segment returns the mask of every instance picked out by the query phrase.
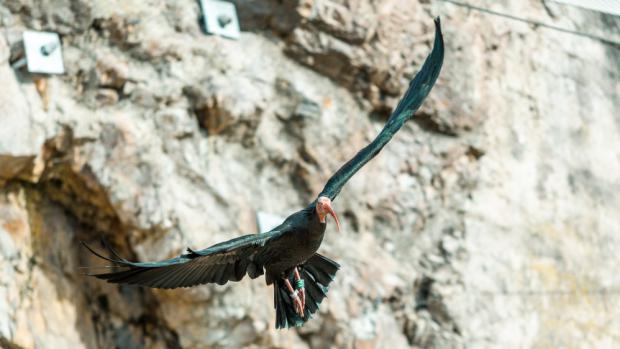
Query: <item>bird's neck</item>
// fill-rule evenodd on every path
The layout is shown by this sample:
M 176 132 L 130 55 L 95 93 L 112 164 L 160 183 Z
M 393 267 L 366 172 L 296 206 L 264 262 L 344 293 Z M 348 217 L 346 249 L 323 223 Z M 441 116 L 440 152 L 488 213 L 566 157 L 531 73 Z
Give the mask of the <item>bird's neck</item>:
M 316 218 L 312 220 L 310 225 L 310 229 L 309 229 L 312 236 L 319 239 L 322 239 L 325 232 L 327 226 L 326 222 L 321 222 L 317 215 L 317 217 Z

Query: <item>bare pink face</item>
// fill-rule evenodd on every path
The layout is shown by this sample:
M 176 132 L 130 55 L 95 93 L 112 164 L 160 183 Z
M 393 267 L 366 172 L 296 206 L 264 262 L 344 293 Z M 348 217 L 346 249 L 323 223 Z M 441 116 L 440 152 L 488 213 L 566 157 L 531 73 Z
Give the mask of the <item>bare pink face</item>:
M 317 200 L 316 207 L 316 211 L 318 216 L 321 223 L 326 223 L 326 217 L 328 213 L 333 217 L 336 222 L 337 230 L 340 231 L 340 225 L 339 220 L 335 212 L 332 207 L 331 201 L 329 198 L 321 196 Z

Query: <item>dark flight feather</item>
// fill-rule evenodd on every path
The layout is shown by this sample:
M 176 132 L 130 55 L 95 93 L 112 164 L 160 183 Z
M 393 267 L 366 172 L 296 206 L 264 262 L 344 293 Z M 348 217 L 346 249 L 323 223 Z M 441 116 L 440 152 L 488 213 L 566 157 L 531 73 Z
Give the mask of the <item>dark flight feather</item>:
M 202 250 L 194 250 L 188 249 L 188 253 L 169 259 L 157 262 L 131 262 L 121 257 L 107 242 L 103 242 L 104 246 L 113 257 L 107 257 L 97 252 L 85 243 L 82 244 L 95 255 L 112 263 L 118 270 L 104 273 L 88 274 L 101 279 L 106 280 L 111 283 L 122 283 L 168 289 L 182 287 L 188 287 L 208 283 L 216 283 L 222 285 L 229 281 L 240 281 L 247 272 L 252 279 L 263 274 L 263 266 L 254 264 L 252 257 L 262 250 L 267 242 L 277 238 L 282 234 L 277 228 L 268 233 L 247 235 L 214 245 Z
M 440 21 L 438 17 L 435 20 L 435 37 L 433 49 L 425 61 L 421 69 L 411 82 L 408 89 L 403 97 L 379 134 L 370 144 L 361 150 L 351 159 L 340 168 L 327 182 L 319 197 L 324 196 L 333 201 L 350 178 L 369 161 L 377 155 L 386 144 L 390 141 L 393 136 L 404 124 L 408 120 L 412 117 L 425 99 L 434 85 L 439 75 L 443 63 L 444 53 L 443 37 L 441 31 Z

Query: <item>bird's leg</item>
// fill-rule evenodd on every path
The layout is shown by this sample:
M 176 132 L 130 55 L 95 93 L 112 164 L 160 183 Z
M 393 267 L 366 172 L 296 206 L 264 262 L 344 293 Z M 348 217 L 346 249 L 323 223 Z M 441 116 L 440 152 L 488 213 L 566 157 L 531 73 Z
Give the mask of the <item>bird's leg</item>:
M 302 313 L 303 313 L 305 306 L 305 289 L 304 280 L 301 278 L 297 267 L 295 267 L 294 270 L 294 274 L 296 285 L 296 290 L 299 294 L 299 296 L 301 300 L 302 309 Z
M 286 286 L 290 293 L 291 298 L 293 299 L 294 303 L 295 312 L 303 318 L 303 306 L 300 298 L 288 279 L 289 278 L 284 278 L 284 281 Z

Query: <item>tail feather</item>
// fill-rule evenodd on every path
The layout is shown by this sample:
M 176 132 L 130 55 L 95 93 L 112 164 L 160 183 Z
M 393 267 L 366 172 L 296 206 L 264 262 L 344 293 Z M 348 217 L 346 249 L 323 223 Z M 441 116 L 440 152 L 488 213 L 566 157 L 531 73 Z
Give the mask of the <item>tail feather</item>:
M 283 279 L 279 279 L 274 282 L 274 305 L 276 312 L 276 328 L 300 327 L 307 321 L 317 312 L 322 301 L 327 295 L 329 285 L 334 278 L 336 273 L 340 268 L 339 264 L 319 254 L 316 254 L 298 268 L 300 275 L 304 280 L 306 295 L 306 304 L 303 318 L 298 315 L 295 311 L 293 302 Z M 294 284 L 294 277 L 292 272 L 289 277 L 289 281 Z
M 121 266 L 124 262 L 125 261 L 120 259 L 118 260 L 117 260 L 104 256 L 96 251 L 83 241 L 82 240 L 82 245 L 86 248 L 92 253 L 96 256 L 100 258 L 116 264 L 121 264 Z M 106 244 L 106 246 L 109 246 L 107 243 Z M 101 240 L 104 241 L 106 240 Z

